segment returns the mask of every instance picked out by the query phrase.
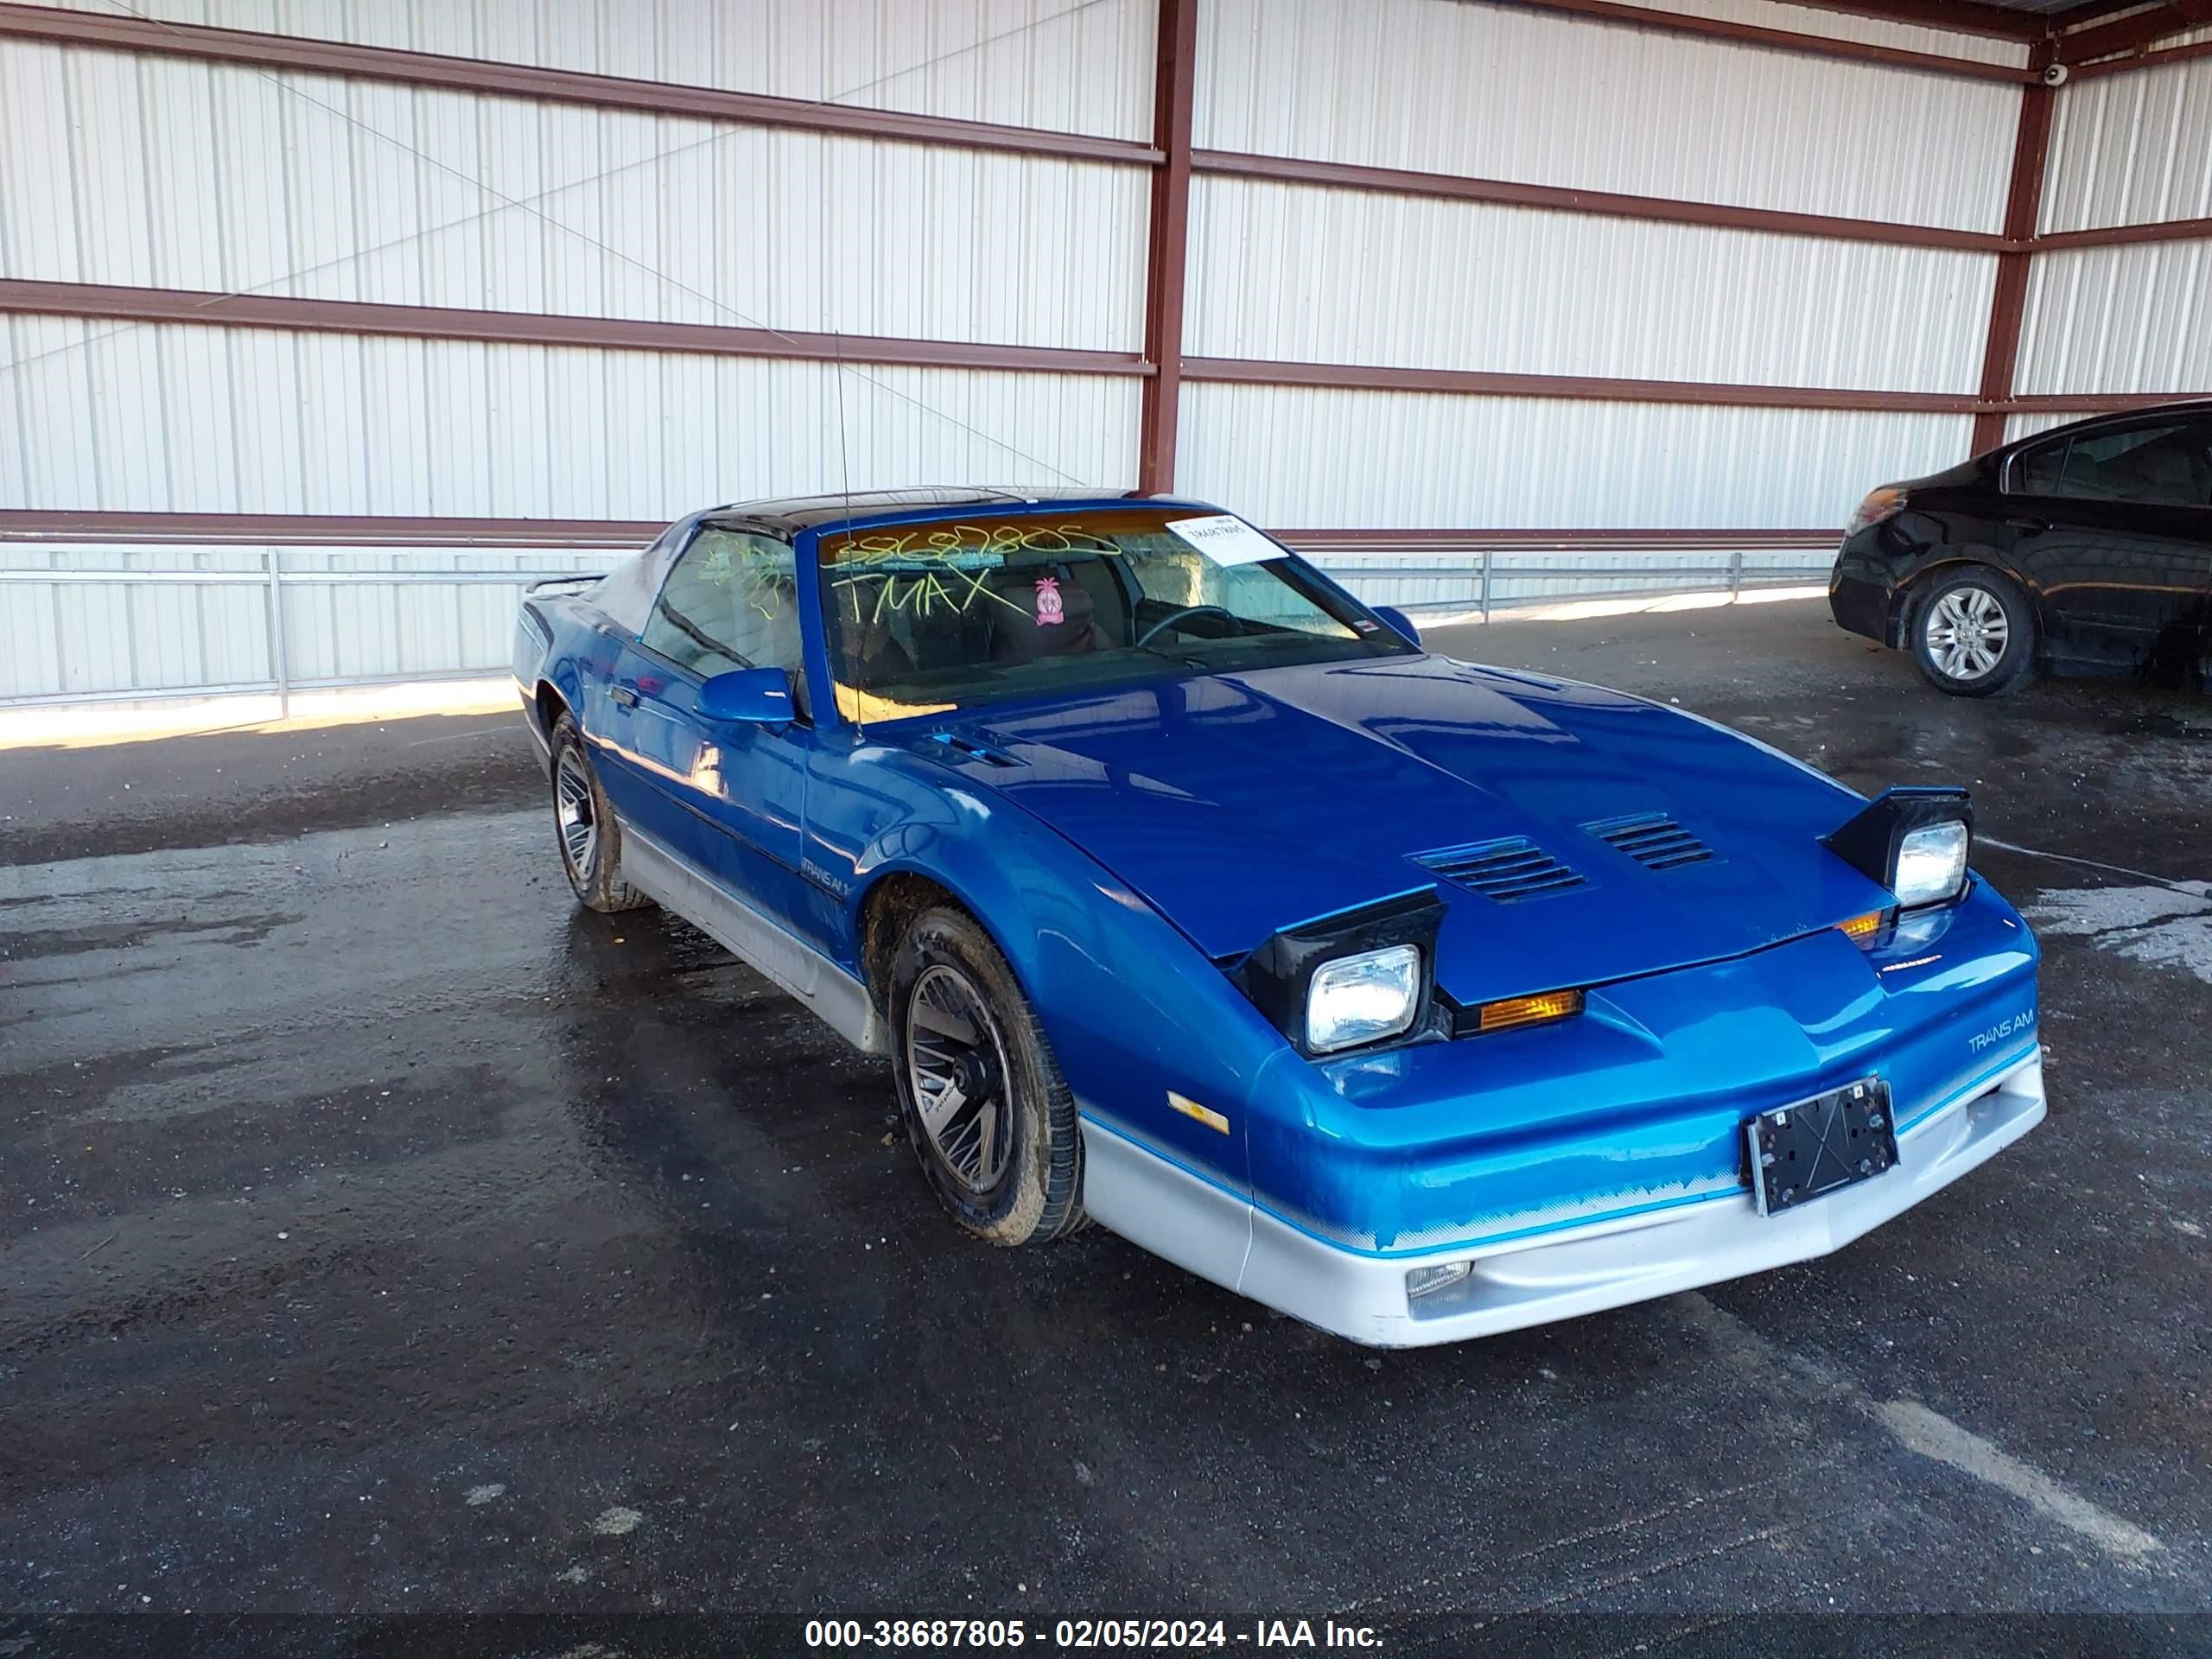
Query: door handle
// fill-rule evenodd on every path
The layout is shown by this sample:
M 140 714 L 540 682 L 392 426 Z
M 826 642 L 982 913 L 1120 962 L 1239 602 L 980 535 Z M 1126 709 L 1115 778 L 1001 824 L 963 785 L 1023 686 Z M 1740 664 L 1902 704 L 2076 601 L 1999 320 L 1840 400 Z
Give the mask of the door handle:
M 2005 521 L 2008 525 L 2024 535 L 2039 535 L 2050 528 L 2047 520 L 2031 516 L 2016 516 L 2008 518 Z
M 625 684 L 618 684 L 609 693 L 611 700 L 621 707 L 633 709 L 637 707 L 639 700 L 638 692 L 631 686 Z

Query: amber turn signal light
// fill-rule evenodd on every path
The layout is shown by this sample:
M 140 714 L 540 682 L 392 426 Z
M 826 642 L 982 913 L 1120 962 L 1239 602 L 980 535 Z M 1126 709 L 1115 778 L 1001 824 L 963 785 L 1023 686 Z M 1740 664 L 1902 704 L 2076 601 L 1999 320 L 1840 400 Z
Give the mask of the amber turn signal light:
M 1478 1031 L 1484 1033 L 1553 1021 L 1579 1014 L 1584 1011 L 1585 995 L 1579 988 L 1504 999 L 1478 1006 Z
M 1878 935 L 1889 918 L 1890 912 L 1884 910 L 1855 917 L 1839 925 L 1839 929 L 1854 942 L 1863 945 Z

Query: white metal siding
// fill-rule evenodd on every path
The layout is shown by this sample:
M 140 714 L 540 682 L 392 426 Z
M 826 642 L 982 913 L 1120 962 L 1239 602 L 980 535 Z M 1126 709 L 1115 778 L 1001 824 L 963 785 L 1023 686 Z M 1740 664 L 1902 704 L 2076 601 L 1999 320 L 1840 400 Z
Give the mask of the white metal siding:
M 2024 394 L 2094 391 L 2202 393 L 2212 389 L 2212 244 L 2199 239 L 2069 251 L 2039 256 L 2032 261 L 2015 385 Z
M 1967 392 L 1978 385 L 1996 257 L 1609 219 L 1219 177 L 1199 177 L 1193 187 L 1186 350 L 1198 355 L 1529 372 Z
M 2021 95 L 2013 86 L 1712 41 L 1526 10 L 1439 0 L 1209 0 L 1201 9 L 1194 141 L 1200 146 L 1789 210 L 1859 216 L 1992 232 L 2000 229 Z
M 646 519 L 737 499 L 931 481 L 1080 482 L 1119 490 L 1133 482 L 1140 382 L 1131 378 L 871 367 L 845 370 L 842 401 L 833 364 L 159 325 L 124 328 L 35 317 L 12 317 L 17 404 L 0 404 L 0 444 L 13 448 L 29 503 L 61 509 Z
M 1148 178 L 1138 168 L 745 127 L 0 40 L 0 276 L 292 296 L 1118 350 L 1141 346 Z
M 154 582 L 0 582 L 0 637 L 22 645 L 0 657 L 0 698 L 92 695 L 259 684 L 273 681 L 268 560 L 286 574 L 281 590 L 287 672 L 294 682 L 485 671 L 506 661 L 524 582 L 547 573 L 603 571 L 625 555 L 615 550 L 416 550 L 255 547 L 131 546 L 0 547 L 0 571 L 226 572 L 246 579 L 199 587 Z M 422 573 L 517 571 L 515 582 L 315 582 L 315 572 Z
M 1800 529 L 1840 525 L 1871 485 L 1952 466 L 1967 452 L 1971 417 L 1613 404 L 1198 384 L 1185 385 L 1179 480 L 1189 492 L 1224 501 L 1255 523 L 1294 527 Z
M 2050 232 L 2212 216 L 2212 57 L 2196 59 L 2071 83 L 2056 99 L 2040 227 Z
M 1155 7 L 1151 0 L 41 0 L 77 10 L 218 26 L 792 98 L 1143 140 L 1149 138 Z

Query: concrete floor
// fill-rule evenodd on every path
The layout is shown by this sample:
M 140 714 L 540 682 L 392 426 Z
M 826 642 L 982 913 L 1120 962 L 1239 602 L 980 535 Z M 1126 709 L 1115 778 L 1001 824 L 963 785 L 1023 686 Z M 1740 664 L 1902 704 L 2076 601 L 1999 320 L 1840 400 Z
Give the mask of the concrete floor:
M 299 1613 L 300 1622 L 200 1626 L 241 1651 L 338 1651 L 339 1616 L 533 1612 L 524 1651 L 558 1651 L 578 1630 L 620 1631 L 627 1650 L 724 1650 L 709 1625 L 564 1623 L 652 1613 L 773 1619 L 750 1651 L 802 1651 L 792 1615 L 1026 1617 L 1037 1646 L 1059 1617 L 1205 1615 L 1249 1634 L 1259 1617 L 1376 1626 L 1397 1652 L 1466 1653 L 1475 1627 L 1572 1653 L 1853 1650 L 2155 1653 L 2212 1650 L 2212 703 L 2123 684 L 2049 682 L 1989 704 L 1948 700 L 1808 603 L 1439 632 L 1441 650 L 1633 688 L 1732 723 L 1859 786 L 1962 779 L 1980 804 L 1982 868 L 2042 928 L 2052 1117 L 2016 1149 L 1872 1236 L 1823 1262 L 1554 1328 L 1444 1350 L 1375 1355 L 1266 1313 L 1100 1232 L 1012 1254 L 969 1243 L 936 1211 L 893 1128 L 889 1079 L 690 929 L 648 912 L 602 919 L 571 905 L 517 722 L 481 716 L 0 756 L 0 1653 L 143 1643 L 156 1624 L 49 1624 L 58 1613 Z M 503 1626 L 404 1626 L 423 1650 L 509 1651 Z M 2060 1624 L 1901 1621 L 1911 1613 L 2136 1615 Z

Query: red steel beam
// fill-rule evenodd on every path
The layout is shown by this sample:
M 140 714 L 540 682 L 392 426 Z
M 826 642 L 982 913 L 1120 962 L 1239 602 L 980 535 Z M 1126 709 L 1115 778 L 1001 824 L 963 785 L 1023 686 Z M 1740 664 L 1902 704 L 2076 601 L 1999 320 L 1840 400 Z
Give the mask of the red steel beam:
M 666 529 L 666 522 L 353 515 L 292 515 L 11 509 L 0 511 L 0 542 L 111 543 L 194 544 L 595 548 L 636 548 L 647 544 Z
M 1577 16 L 1637 28 L 1693 35 L 1738 43 L 1812 54 L 1853 59 L 1945 75 L 2019 83 L 2030 78 L 2031 71 L 2010 66 L 1650 9 L 1613 0 L 1500 0 L 1526 9 Z
M 2092 60 L 2122 54 L 2140 54 L 2155 41 L 2212 22 L 2212 0 L 2167 0 L 2167 3 L 2152 10 L 2133 13 L 2108 22 L 2056 37 L 2059 60 L 2069 65 L 2086 65 Z M 2104 68 L 2130 66 L 2100 66 Z
M 249 327 L 397 337 L 849 362 L 872 365 L 1117 375 L 1150 375 L 1151 365 L 1137 354 L 1062 348 L 853 335 L 555 314 L 536 314 L 77 283 L 0 279 L 0 311 L 120 321 Z
M 1889 22 L 2031 43 L 2042 38 L 2049 31 L 2044 16 L 1967 0 L 1796 0 L 1798 3 L 1819 10 L 1863 16 Z M 2097 0 L 2107 5 L 2133 3 L 2135 0 Z
M 1100 137 L 791 99 L 309 38 L 15 3 L 0 3 L 0 35 L 61 44 L 372 79 L 456 91 L 939 145 L 1135 165 L 1154 165 L 1160 156 L 1152 147 Z
M 1199 149 L 1192 154 L 1192 168 L 1198 173 L 1328 188 L 1455 200 L 1578 214 L 1978 252 L 2002 252 L 2010 245 L 2002 235 L 1927 226 L 1751 207 L 1272 156 Z
M 1970 394 L 1663 380 L 1193 357 L 1185 359 L 1182 372 L 1187 380 L 1303 387 L 1590 401 L 1951 414 L 1975 413 L 1982 405 Z
M 2046 42 L 2031 56 L 2039 79 L 2023 91 L 2004 226 L 2007 238 L 2024 245 L 2035 236 L 2049 146 L 2055 92 L 2039 79 L 2041 69 L 2053 59 L 2053 48 Z M 2024 248 L 1999 256 L 1980 390 L 1985 405 L 2000 405 L 2012 393 L 2031 259 Z M 2004 442 L 2005 416 L 1993 407 L 1976 416 L 1971 439 L 1971 453 L 1981 453 Z
M 21 280 L 0 280 L 0 311 L 120 322 L 253 327 L 391 337 L 963 369 L 1142 377 L 1148 385 L 1159 378 L 1153 364 L 1134 353 L 798 332 L 559 315 L 543 315 Z M 2092 393 L 1990 400 L 1967 394 L 1503 372 L 1486 371 L 1194 357 L 1179 359 L 1178 378 L 1209 382 L 1611 402 L 1987 415 L 2047 408 L 2108 410 L 2171 400 L 2165 397 Z
M 2111 74 L 2149 69 L 2171 63 L 2212 54 L 2212 41 L 2199 41 L 2173 47 L 2145 51 L 2129 56 L 2113 58 L 2074 67 L 2070 79 L 2078 81 Z
M 2056 35 L 2115 13 L 2134 10 L 2143 4 L 2143 0 L 2084 0 L 2080 3 L 2044 15 L 2041 20 L 2045 25 L 2045 34 Z
M 2121 393 L 2097 392 L 2024 395 L 2012 397 L 2003 408 L 2009 413 L 2040 413 L 2079 412 L 2084 415 L 2127 412 L 2181 403 L 2196 403 L 2212 400 L 2212 394 L 2175 391 L 2148 393 Z
M 0 511 L 0 543 L 133 543 L 143 544 L 628 549 L 646 545 L 665 528 L 665 522 L 345 515 L 266 515 L 16 509 Z M 1462 528 L 1292 530 L 1274 532 L 1292 545 L 1325 543 L 1347 548 L 1489 545 L 1500 547 L 1622 546 L 1750 547 L 1834 542 L 1835 531 L 1826 527 L 1793 530 L 1548 530 Z
M 2029 251 L 2037 254 L 2076 248 L 2123 245 L 2143 243 L 2212 238 L 2212 218 L 2134 224 L 2038 234 L 2031 242 Z M 2212 52 L 2212 42 L 2205 42 L 2205 49 Z
M 1152 177 L 1145 306 L 1144 352 L 1156 370 L 1143 385 L 1140 421 L 1137 488 L 1143 493 L 1167 493 L 1174 488 L 1183 356 L 1198 6 L 1201 0 L 1159 0 L 1154 115 L 1155 145 L 1165 158 Z

